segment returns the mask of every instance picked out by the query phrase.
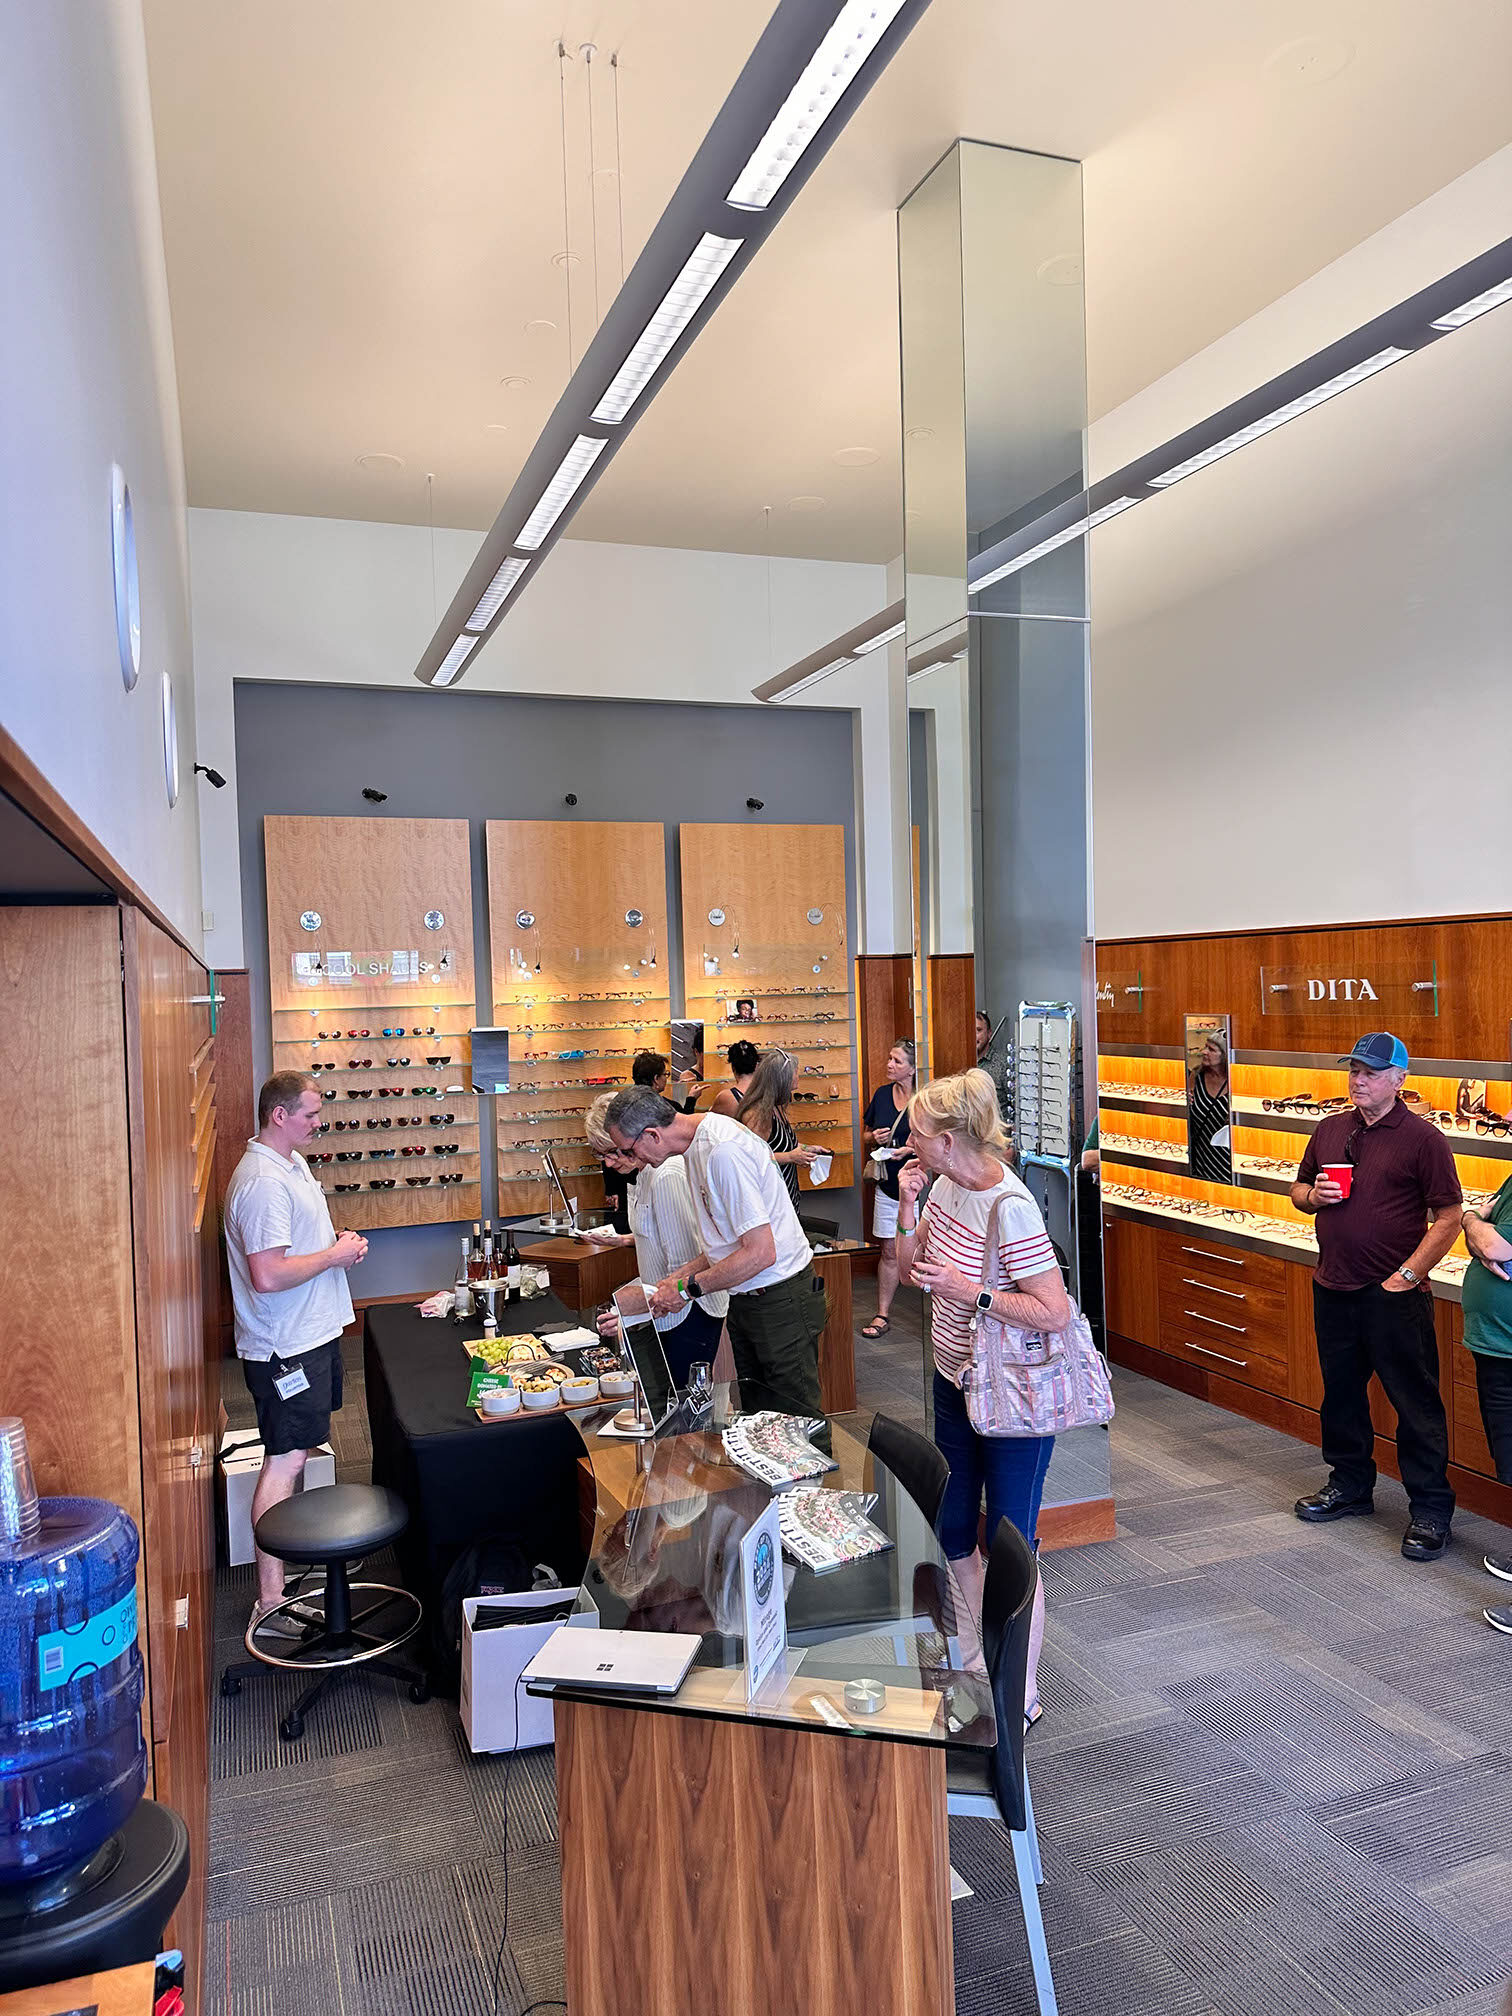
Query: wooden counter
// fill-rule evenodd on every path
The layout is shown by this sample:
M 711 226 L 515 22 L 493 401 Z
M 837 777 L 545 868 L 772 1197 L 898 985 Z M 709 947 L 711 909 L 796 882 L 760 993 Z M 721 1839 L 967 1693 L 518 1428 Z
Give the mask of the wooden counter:
M 544 1238 L 520 1247 L 523 1262 L 546 1269 L 553 1292 L 581 1315 L 609 1299 L 613 1291 L 637 1277 L 636 1253 L 633 1244 L 606 1246 L 565 1238 Z

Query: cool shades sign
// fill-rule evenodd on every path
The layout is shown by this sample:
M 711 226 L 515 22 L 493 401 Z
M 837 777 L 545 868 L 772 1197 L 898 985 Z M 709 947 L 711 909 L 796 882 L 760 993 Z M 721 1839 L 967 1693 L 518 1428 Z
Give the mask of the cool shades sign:
M 1321 966 L 1260 967 L 1261 1011 L 1266 1016 L 1346 1016 L 1357 1019 L 1362 1010 L 1387 1021 L 1437 1017 L 1442 983 L 1436 961 L 1428 961 L 1416 969 L 1383 967 L 1366 972 L 1342 973 Z
M 435 984 L 454 971 L 454 953 L 448 948 L 422 953 L 412 948 L 367 952 L 313 950 L 292 955 L 293 981 L 299 987 L 354 986 L 373 979 L 390 986 Z

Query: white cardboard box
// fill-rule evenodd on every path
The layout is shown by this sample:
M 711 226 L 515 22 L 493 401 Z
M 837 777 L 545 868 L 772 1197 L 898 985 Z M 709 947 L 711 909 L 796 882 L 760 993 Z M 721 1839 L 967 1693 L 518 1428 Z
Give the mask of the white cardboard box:
M 229 1564 L 236 1567 L 250 1563 L 255 1558 L 250 1514 L 253 1495 L 263 1460 L 263 1446 L 253 1432 L 233 1430 L 222 1434 L 220 1457 Z M 313 1489 L 335 1484 L 334 1451 L 328 1442 L 309 1455 L 300 1489 Z
M 473 1752 L 500 1752 L 542 1747 L 554 1742 L 554 1720 L 551 1699 L 530 1695 L 519 1683 L 521 1672 L 558 1627 L 557 1622 L 511 1624 L 476 1632 L 473 1622 L 478 1612 L 492 1607 L 551 1610 L 575 1595 L 572 1589 L 553 1589 L 464 1600 L 461 1657 L 460 1710 L 462 1724 Z M 567 1619 L 573 1627 L 598 1628 L 598 1612 L 590 1610 Z

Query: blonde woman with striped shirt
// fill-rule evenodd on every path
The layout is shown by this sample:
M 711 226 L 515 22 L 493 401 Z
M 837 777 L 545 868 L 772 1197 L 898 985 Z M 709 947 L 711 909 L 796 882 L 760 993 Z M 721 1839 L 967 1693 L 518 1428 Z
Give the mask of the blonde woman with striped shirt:
M 982 1437 L 969 1423 L 961 1382 L 969 1365 L 988 1226 L 998 1201 L 1000 1252 L 1013 1287 L 992 1296 L 993 1315 L 1029 1329 L 1060 1330 L 1070 1319 L 1069 1304 L 1056 1258 L 1036 1203 L 1012 1171 L 992 1078 L 976 1068 L 936 1081 L 915 1093 L 909 1104 L 910 1141 L 917 1159 L 901 1171 L 897 1253 L 900 1277 L 931 1294 L 935 1440 L 951 1466 L 940 1518 L 940 1540 L 967 1600 L 971 1626 L 961 1632 L 970 1662 L 981 1665 L 979 1625 L 985 1563 L 978 1547 L 978 1521 L 985 1492 L 988 1539 L 1006 1516 L 1032 1546 L 1054 1437 Z M 1029 1654 L 1025 1711 L 1030 1721 L 1038 1719 L 1037 1663 L 1043 1632 L 1043 1592 L 1037 1589 Z M 928 1201 L 920 1211 L 920 1195 L 932 1177 Z

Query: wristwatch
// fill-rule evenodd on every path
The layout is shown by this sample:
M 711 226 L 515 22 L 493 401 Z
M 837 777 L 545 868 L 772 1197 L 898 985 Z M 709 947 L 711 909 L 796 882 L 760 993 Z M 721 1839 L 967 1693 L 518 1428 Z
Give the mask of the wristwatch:
M 976 1310 L 981 1313 L 990 1313 L 993 1303 L 993 1296 L 992 1292 L 984 1290 L 978 1294 L 975 1304 Z
M 699 1291 L 697 1285 L 697 1276 L 689 1275 L 679 1282 L 679 1286 L 684 1298 L 690 1300 L 698 1296 Z
M 1418 1285 L 1421 1277 L 1409 1266 L 1404 1264 L 1395 1271 L 1411 1285 Z

